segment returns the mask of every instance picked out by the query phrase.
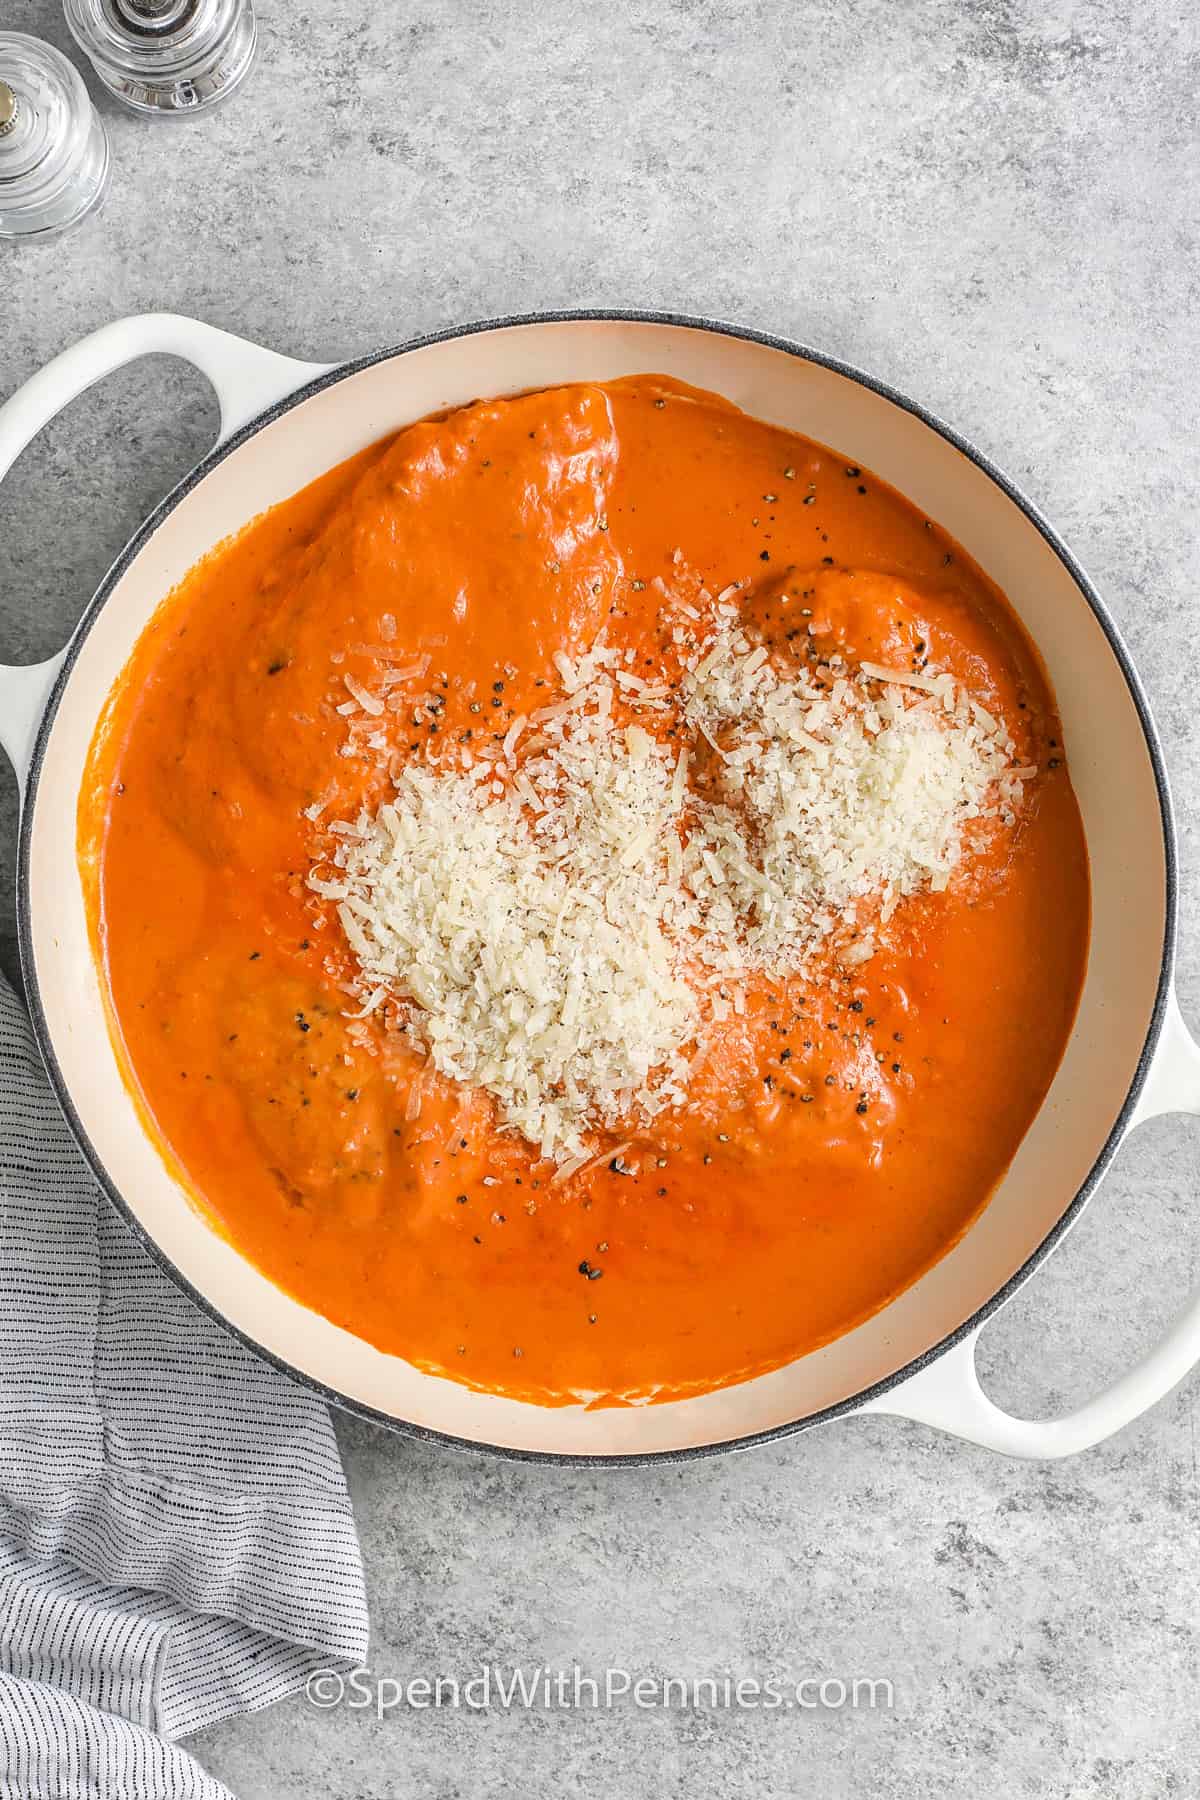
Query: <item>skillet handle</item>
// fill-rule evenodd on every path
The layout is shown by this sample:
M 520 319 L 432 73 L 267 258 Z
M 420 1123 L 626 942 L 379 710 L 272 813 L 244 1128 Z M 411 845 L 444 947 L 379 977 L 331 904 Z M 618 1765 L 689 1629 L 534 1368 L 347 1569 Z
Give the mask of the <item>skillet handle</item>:
M 986 1396 L 978 1381 L 975 1360 L 978 1329 L 899 1387 L 863 1405 L 861 1412 L 888 1413 L 918 1421 L 977 1444 L 1013 1457 L 1055 1459 L 1073 1455 L 1110 1437 L 1154 1406 L 1200 1362 L 1200 1292 L 1196 1293 L 1163 1337 L 1129 1372 L 1080 1409 L 1057 1419 L 1030 1422 L 1009 1416 Z M 1153 1066 L 1132 1124 L 1169 1112 L 1200 1113 L 1200 1049 L 1185 1025 L 1172 988 Z
M 149 354 L 175 354 L 194 364 L 212 382 L 220 407 L 219 445 L 267 407 L 333 366 L 293 360 L 201 322 L 178 315 L 159 313 L 117 319 L 73 345 L 33 376 L 0 409 L 0 480 L 35 435 L 72 400 L 102 378 L 131 361 Z M 0 665 L 0 741 L 23 787 L 41 714 L 65 656 L 65 651 L 39 664 L 16 667 Z

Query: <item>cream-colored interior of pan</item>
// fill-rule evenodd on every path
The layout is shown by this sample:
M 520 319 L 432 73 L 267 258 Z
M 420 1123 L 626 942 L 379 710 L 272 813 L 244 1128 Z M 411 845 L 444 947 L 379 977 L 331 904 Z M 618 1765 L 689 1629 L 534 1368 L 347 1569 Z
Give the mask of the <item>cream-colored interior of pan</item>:
M 1025 1260 L 1063 1212 L 1095 1160 L 1125 1096 L 1147 1032 L 1164 930 L 1164 854 L 1152 769 L 1134 706 L 1106 638 L 1065 568 L 1017 507 L 973 463 L 908 412 L 852 380 L 783 352 L 699 329 L 619 321 L 572 321 L 501 328 L 425 347 L 343 379 L 281 416 L 220 462 L 176 507 L 124 573 L 81 649 L 50 735 L 33 810 L 30 903 L 37 979 L 55 1054 L 84 1130 L 113 1183 L 156 1245 L 203 1299 L 264 1349 L 348 1399 L 398 1419 L 484 1443 L 572 1455 L 655 1452 L 705 1445 L 790 1422 L 857 1393 L 934 1345 L 975 1312 Z M 1006 591 L 1044 655 L 1055 686 L 1092 858 L 1095 912 L 1092 952 L 1079 1019 L 1059 1076 L 993 1203 L 949 1256 L 881 1314 L 834 1344 L 772 1375 L 700 1399 L 629 1410 L 544 1409 L 470 1391 L 379 1353 L 282 1294 L 214 1233 L 169 1174 L 138 1118 L 113 1056 L 89 943 L 75 853 L 76 798 L 97 714 L 152 609 L 198 557 L 253 516 L 372 440 L 432 410 L 494 394 L 652 369 L 720 392 L 750 412 L 826 442 L 895 485 L 952 533 Z

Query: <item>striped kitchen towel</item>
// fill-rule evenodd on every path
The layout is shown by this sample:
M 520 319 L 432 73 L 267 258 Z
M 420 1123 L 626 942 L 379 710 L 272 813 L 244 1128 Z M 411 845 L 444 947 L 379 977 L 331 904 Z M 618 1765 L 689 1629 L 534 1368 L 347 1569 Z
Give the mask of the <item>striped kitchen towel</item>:
M 350 1504 L 328 1414 L 320 1401 L 258 1360 L 205 1316 L 159 1271 L 93 1184 L 50 1092 L 24 1010 L 0 977 L 0 1796 L 8 1800 L 153 1800 L 168 1796 L 228 1800 L 227 1793 L 172 1741 L 235 1713 L 258 1709 L 301 1687 L 314 1668 L 361 1663 L 367 1650 L 367 1618 L 361 1561 Z

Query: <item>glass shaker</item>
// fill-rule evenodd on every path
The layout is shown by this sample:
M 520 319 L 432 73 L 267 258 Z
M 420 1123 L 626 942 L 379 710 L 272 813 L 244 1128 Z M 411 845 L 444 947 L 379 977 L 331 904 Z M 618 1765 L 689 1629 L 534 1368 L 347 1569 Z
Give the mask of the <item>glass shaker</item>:
M 75 225 L 102 200 L 109 177 L 109 148 L 106 133 L 76 68 L 55 48 L 23 33 L 0 31 L 0 238 L 47 236 Z
M 64 0 L 65 19 L 75 40 L 90 59 L 99 78 L 119 101 L 142 113 L 157 116 L 183 116 L 209 109 L 233 93 L 251 66 L 256 48 L 256 23 L 251 0 Z

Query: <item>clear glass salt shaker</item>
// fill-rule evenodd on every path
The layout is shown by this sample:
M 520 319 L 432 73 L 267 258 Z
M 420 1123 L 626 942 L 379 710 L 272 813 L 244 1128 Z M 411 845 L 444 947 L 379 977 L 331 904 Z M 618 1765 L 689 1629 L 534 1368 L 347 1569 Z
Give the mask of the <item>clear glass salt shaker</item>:
M 139 112 L 156 116 L 185 116 L 206 110 L 232 95 L 248 71 L 255 55 L 257 36 L 252 0 L 64 0 L 65 19 L 75 40 L 89 58 L 99 78 L 118 100 Z
M 77 70 L 57 49 L 24 33 L 0 31 L 0 238 L 45 237 L 75 225 L 100 202 L 106 189 L 110 167 L 107 135 Z

